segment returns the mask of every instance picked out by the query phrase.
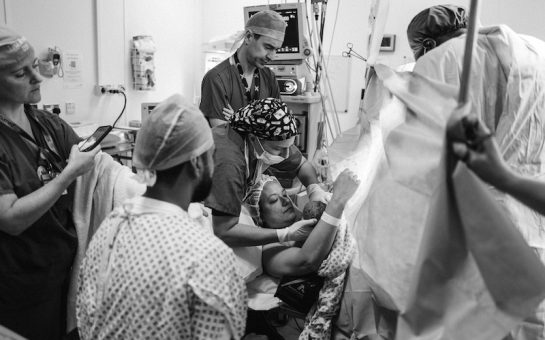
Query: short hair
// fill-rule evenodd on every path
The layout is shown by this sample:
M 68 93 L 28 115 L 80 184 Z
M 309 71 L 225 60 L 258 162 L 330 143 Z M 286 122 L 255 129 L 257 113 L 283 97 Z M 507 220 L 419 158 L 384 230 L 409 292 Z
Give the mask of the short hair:
M 181 163 L 167 169 L 161 170 L 156 170 L 157 182 L 161 182 L 165 184 L 174 184 L 174 183 L 178 176 L 183 170 L 183 168 L 191 161 L 188 161 Z

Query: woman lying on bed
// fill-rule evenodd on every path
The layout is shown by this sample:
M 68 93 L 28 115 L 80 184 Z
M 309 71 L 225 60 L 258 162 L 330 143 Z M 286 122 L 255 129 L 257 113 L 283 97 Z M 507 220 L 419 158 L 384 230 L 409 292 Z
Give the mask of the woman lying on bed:
M 315 210 L 315 216 L 319 218 L 306 240 L 303 244 L 284 244 L 276 243 L 263 246 L 262 261 L 264 271 L 268 274 L 275 277 L 290 276 L 302 276 L 312 273 L 316 273 L 324 279 L 315 308 L 310 311 L 305 321 L 305 326 L 299 339 L 329 339 L 332 327 L 332 320 L 339 310 L 346 272 L 356 251 L 356 245 L 354 239 L 348 232 L 346 224 L 340 219 L 346 204 L 356 191 L 360 183 L 355 174 L 348 170 L 344 170 L 337 178 L 333 186 L 332 197 L 322 213 L 320 207 L 312 206 L 310 210 Z M 286 192 L 275 178 L 264 175 L 251 189 L 245 202 L 256 224 L 265 228 L 283 228 L 289 226 L 302 217 L 309 220 L 312 216 L 302 216 L 296 209 Z
M 262 259 L 264 271 L 268 274 L 275 277 L 290 276 L 301 276 L 317 271 L 332 248 L 341 220 L 341 216 L 347 202 L 353 195 L 357 189 L 360 182 L 354 173 L 346 169 L 339 175 L 334 184 L 332 197 L 304 244 L 285 244 L 275 243 L 264 246 Z M 285 191 L 275 177 L 264 175 L 251 189 L 245 203 L 256 224 L 260 227 L 278 229 L 287 227 L 302 218 L 302 214 L 297 210 Z

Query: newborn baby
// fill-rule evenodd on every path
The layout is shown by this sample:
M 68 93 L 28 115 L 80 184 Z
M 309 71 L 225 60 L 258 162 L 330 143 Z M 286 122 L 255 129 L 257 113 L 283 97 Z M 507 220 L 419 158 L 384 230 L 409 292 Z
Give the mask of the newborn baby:
M 320 201 L 310 201 L 304 206 L 303 213 L 303 219 L 307 220 L 308 219 L 316 219 L 316 221 L 319 221 L 322 215 L 322 214 L 325 210 L 327 205 L 324 203 Z

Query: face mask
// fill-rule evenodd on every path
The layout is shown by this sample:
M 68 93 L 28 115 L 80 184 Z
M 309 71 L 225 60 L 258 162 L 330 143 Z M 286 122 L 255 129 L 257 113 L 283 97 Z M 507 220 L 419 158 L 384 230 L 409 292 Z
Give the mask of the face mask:
M 278 155 L 273 155 L 266 151 L 265 151 L 258 138 L 256 138 L 258 144 L 263 151 L 261 154 L 258 154 L 256 150 L 256 157 L 257 159 L 262 161 L 264 164 L 268 165 L 272 165 L 277 164 L 287 159 L 283 157 Z
M 262 155 L 258 156 L 258 159 L 261 159 L 263 162 L 264 163 L 268 165 L 272 165 L 280 163 L 286 159 L 280 156 L 274 155 L 273 155 L 265 151 L 264 151 Z

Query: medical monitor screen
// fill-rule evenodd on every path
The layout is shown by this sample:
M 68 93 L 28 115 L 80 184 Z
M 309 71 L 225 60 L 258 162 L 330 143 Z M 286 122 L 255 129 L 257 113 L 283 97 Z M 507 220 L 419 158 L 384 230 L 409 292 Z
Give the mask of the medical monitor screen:
M 294 54 L 298 54 L 302 52 L 301 48 L 299 32 L 300 32 L 299 26 L 300 24 L 298 14 L 298 8 L 291 8 L 289 9 L 273 9 L 277 12 L 283 17 L 287 24 L 284 41 L 282 47 L 277 50 L 277 55 Z M 249 17 L 251 17 L 259 11 L 248 11 Z

